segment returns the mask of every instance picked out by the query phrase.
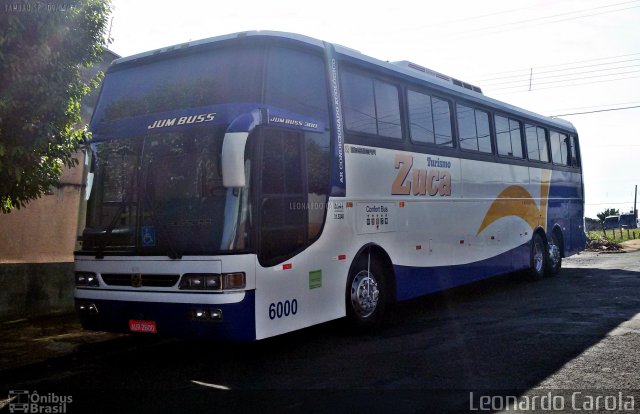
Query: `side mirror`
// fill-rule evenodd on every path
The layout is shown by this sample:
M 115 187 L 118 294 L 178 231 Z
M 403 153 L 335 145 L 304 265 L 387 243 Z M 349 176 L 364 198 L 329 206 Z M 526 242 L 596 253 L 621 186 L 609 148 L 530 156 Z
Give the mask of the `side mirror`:
M 246 183 L 244 161 L 245 147 L 249 132 L 227 132 L 224 137 L 222 149 L 222 158 L 221 160 L 223 185 L 225 188 L 236 187 L 244 187 Z
M 245 161 L 244 157 L 247 138 L 253 129 L 262 122 L 263 117 L 261 111 L 256 109 L 251 112 L 238 116 L 229 126 L 223 140 L 221 159 L 223 185 L 225 188 L 244 187 L 246 184 L 245 169 Z

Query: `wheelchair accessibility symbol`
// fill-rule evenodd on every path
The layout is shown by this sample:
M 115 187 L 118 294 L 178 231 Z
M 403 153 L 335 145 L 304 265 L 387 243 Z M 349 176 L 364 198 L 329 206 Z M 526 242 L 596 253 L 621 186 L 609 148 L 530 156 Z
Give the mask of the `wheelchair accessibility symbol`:
M 143 226 L 142 229 L 141 238 L 142 236 L 142 245 L 146 247 L 153 246 L 157 245 L 156 244 L 156 235 L 155 228 L 150 226 Z

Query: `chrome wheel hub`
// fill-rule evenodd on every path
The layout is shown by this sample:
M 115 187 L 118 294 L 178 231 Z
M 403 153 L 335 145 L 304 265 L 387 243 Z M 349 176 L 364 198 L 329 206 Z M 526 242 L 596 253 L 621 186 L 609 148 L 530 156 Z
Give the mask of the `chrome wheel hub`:
M 369 317 L 374 313 L 378 303 L 379 294 L 378 283 L 370 272 L 362 269 L 354 278 L 351 285 L 351 302 L 354 310 L 360 317 L 365 318 Z
M 542 272 L 543 270 L 544 256 L 544 251 L 543 246 L 539 243 L 535 243 L 534 246 L 534 255 L 533 259 L 534 263 L 534 267 L 537 272 Z
M 560 251 L 557 245 L 555 244 L 549 244 L 548 249 L 549 247 L 549 259 L 554 268 L 557 267 L 558 264 L 560 260 Z

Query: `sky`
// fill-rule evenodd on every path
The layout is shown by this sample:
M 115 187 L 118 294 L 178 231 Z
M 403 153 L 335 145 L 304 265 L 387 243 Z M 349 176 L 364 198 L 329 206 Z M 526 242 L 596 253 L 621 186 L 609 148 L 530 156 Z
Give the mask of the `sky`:
M 316 2 L 295 0 L 272 0 L 268 2 L 128 0 L 113 0 L 109 49 L 124 56 L 194 40 L 249 30 L 273 30 L 297 33 L 346 46 L 378 59 L 392 61 L 407 60 L 481 87 L 487 96 L 548 116 L 562 115 L 577 128 L 580 139 L 586 197 L 585 216 L 592 217 L 607 208 L 617 208 L 622 212 L 633 210 L 634 186 L 640 183 L 640 29 L 640 0 L 452 0 L 432 2 L 370 0 L 366 2 L 325 0 Z

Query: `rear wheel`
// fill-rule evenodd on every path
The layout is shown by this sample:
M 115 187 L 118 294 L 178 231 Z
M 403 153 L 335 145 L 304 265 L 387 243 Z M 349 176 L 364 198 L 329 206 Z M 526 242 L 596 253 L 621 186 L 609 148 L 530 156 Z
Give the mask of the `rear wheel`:
M 548 245 L 548 257 L 545 275 L 548 276 L 555 276 L 559 271 L 561 267 L 562 263 L 562 256 L 560 247 L 561 245 L 561 237 L 558 232 L 558 229 L 552 232 L 549 244 Z
M 545 241 L 539 233 L 535 233 L 532 240 L 531 245 L 531 264 L 529 273 L 532 279 L 539 279 L 543 277 L 545 273 L 547 266 L 547 247 Z
M 354 264 L 350 273 L 347 285 L 346 298 L 347 316 L 354 325 L 361 327 L 366 327 L 378 324 L 382 319 L 385 310 L 386 294 L 386 281 L 384 275 L 384 268 L 377 257 L 369 254 L 363 254 Z

